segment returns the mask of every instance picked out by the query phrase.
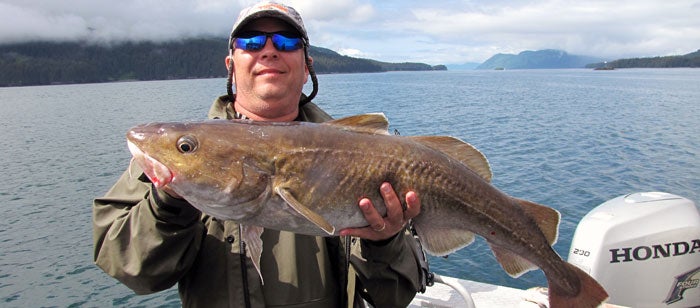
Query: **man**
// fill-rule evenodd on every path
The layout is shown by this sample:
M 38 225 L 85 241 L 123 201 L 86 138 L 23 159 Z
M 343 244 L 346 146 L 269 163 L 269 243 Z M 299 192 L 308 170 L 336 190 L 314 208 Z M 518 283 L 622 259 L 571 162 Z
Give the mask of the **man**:
M 416 193 L 410 192 L 405 195 L 405 210 L 390 184 L 386 182 L 379 187 L 387 207 L 387 216 L 382 218 L 368 199 L 361 199 L 358 205 L 368 221 L 368 227 L 342 230 L 343 237 L 321 238 L 266 229 L 262 235 L 261 278 L 248 257 L 239 225 L 231 221 L 221 221 L 201 213 L 168 189 L 156 189 L 138 166 L 132 164 L 105 196 L 94 200 L 93 211 L 95 261 L 98 266 L 139 294 L 151 293 L 167 289 L 177 283 L 184 307 L 253 307 L 276 306 L 311 307 L 358 307 L 364 304 L 361 297 L 377 307 L 407 306 L 420 286 L 420 268 L 414 254 L 412 237 L 404 232 L 407 221 L 419 213 L 420 205 Z M 232 30 L 228 56 L 225 60 L 229 73 L 227 90 L 230 94 L 217 98 L 209 112 L 209 118 L 247 118 L 257 121 L 326 121 L 331 117 L 310 101 L 317 91 L 317 83 L 308 53 L 309 41 L 301 18 L 293 8 L 275 3 L 261 3 L 242 11 Z M 308 97 L 302 94 L 302 87 L 310 75 L 315 88 Z M 235 95 L 230 87 L 235 83 Z

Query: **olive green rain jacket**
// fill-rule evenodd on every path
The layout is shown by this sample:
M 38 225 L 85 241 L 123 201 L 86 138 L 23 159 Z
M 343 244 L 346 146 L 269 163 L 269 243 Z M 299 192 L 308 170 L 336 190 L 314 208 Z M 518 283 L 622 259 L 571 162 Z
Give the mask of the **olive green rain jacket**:
M 173 198 L 161 191 L 155 189 L 139 167 L 132 163 L 105 196 L 95 199 L 93 205 L 94 262 L 102 269 L 138 294 L 149 294 L 170 288 L 177 283 L 183 307 L 360 307 L 365 304 L 358 296 L 377 307 L 398 307 L 407 306 L 420 288 L 420 268 L 413 251 L 414 241 L 410 235 L 402 234 L 380 243 L 352 238 L 315 237 L 268 229 L 262 233 L 263 251 L 261 259 L 262 282 L 250 259 L 246 255 L 239 225 L 231 221 L 221 221 L 200 212 L 183 200 Z M 209 112 L 209 118 L 233 119 L 234 111 L 226 95 L 215 100 Z M 311 102 L 300 108 L 299 121 L 322 122 L 332 118 Z

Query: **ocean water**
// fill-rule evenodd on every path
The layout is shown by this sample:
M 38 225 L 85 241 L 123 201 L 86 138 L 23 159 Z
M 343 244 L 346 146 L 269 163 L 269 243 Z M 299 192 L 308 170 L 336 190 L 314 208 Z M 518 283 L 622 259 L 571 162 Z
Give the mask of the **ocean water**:
M 591 209 L 605 201 L 624 194 L 642 191 L 664 191 L 700 201 L 700 69 L 630 69 L 605 71 L 571 70 L 407 72 L 325 75 L 319 76 L 320 90 L 315 102 L 335 117 L 368 112 L 385 112 L 393 129 L 404 135 L 451 135 L 469 142 L 487 155 L 494 174 L 493 184 L 508 194 L 553 207 L 561 212 L 560 238 L 554 249 L 566 258 L 576 224 Z M 0 307 L 180 306 L 176 290 L 140 297 L 95 267 L 92 260 L 91 201 L 108 190 L 131 159 L 125 144 L 125 132 L 136 123 L 203 119 L 213 98 L 225 92 L 224 79 L 203 79 L 30 87 L 0 88 L 0 130 L 4 147 L 0 160 L 5 175 L 0 183 L 0 203 L 4 214 L 0 224 Z M 479 240 L 447 258 L 430 258 L 431 268 L 440 274 L 522 288 L 546 284 L 539 270 L 514 279 L 504 273 L 483 241 Z

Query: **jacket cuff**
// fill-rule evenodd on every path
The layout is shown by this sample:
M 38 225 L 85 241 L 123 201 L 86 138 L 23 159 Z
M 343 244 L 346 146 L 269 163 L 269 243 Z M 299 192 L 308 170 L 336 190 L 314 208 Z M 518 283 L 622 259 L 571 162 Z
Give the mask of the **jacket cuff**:
M 177 224 L 183 226 L 187 226 L 198 220 L 201 215 L 201 212 L 189 204 L 186 200 L 172 197 L 164 191 L 151 186 L 151 193 L 149 197 L 152 211 L 155 217 L 166 222 Z
M 406 248 L 405 241 L 404 231 L 402 231 L 388 239 L 380 241 L 361 240 L 362 250 L 362 255 L 366 260 L 374 262 L 386 263 L 389 264 L 393 262 L 402 251 Z

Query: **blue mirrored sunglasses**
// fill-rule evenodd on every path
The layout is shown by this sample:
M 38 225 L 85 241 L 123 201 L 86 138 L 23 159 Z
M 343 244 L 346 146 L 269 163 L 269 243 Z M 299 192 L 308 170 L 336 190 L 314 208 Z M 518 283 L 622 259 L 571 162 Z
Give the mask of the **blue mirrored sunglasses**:
M 279 51 L 294 51 L 303 48 L 304 44 L 302 39 L 299 35 L 292 32 L 275 32 L 271 33 L 265 32 L 247 32 L 239 35 L 234 40 L 232 47 L 248 51 L 258 51 L 264 48 L 267 42 L 267 37 L 271 38 L 274 47 Z

